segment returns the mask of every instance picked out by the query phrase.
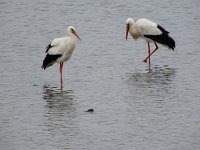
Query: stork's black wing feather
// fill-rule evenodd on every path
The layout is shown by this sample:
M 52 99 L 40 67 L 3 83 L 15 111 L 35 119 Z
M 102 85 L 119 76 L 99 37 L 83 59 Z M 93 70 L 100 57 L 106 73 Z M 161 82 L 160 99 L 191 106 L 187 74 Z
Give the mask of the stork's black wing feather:
M 47 44 L 46 50 L 46 54 L 48 52 L 50 48 L 54 46 L 51 46 L 51 42 L 48 46 Z
M 175 42 L 167 33 L 163 33 L 159 35 L 145 35 L 143 36 L 152 40 L 161 44 L 167 45 L 167 46 L 173 50 L 174 50 L 175 46 Z
M 164 33 L 168 34 L 169 32 L 165 30 L 162 26 L 158 25 L 157 26 L 158 30 L 159 29 Z
M 58 58 L 62 56 L 61 54 L 51 55 L 49 54 L 48 53 L 43 61 L 43 63 L 41 67 L 44 69 L 45 69 L 50 66 L 54 64 Z

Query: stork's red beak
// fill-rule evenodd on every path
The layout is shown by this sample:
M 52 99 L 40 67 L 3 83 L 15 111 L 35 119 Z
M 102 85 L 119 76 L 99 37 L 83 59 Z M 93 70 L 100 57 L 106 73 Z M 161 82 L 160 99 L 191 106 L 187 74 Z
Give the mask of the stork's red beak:
M 77 33 L 74 31 L 73 34 L 80 40 L 81 40 Z
M 126 41 L 128 37 L 129 28 L 130 28 L 129 24 L 128 23 L 126 26 Z

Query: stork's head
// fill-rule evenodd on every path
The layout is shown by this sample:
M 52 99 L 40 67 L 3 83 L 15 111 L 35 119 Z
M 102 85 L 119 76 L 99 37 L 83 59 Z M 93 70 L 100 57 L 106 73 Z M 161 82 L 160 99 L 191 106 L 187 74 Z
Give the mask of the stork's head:
M 126 21 L 126 36 L 125 34 L 126 38 L 127 41 L 128 35 L 128 31 L 129 33 L 130 26 L 134 24 L 134 20 L 132 18 L 128 18 Z
M 75 32 L 75 28 L 72 26 L 68 26 L 67 30 L 69 34 L 73 34 L 74 35 L 80 40 L 81 40 L 76 31 Z

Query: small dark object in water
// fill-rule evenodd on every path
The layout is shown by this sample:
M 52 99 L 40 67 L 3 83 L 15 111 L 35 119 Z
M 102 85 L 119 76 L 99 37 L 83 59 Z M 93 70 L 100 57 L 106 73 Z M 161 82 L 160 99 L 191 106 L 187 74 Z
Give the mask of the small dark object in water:
M 93 109 L 89 109 L 85 112 L 93 112 L 95 110 Z

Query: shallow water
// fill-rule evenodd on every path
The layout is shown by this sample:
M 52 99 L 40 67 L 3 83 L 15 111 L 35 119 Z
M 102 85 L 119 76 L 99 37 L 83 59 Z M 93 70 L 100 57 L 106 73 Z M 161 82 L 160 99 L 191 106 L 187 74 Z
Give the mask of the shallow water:
M 134 1 L 130 0 L 118 1 L 106 1 L 102 0 L 96 1 L 73 1 L 52 1 L 44 2 L 40 0 L 30 1 L 21 0 L 17 1 L 0 1 L 0 39 L 1 43 L 0 66 L 0 149 L 9 150 L 36 149 L 40 150 L 75 149 L 93 149 L 160 150 L 176 149 L 177 150 L 200 150 L 200 123 L 199 119 L 200 109 L 200 78 L 199 55 L 200 39 L 198 35 L 200 31 L 200 2 L 196 0 L 171 1 L 167 0 L 161 1 Z M 125 21 L 127 17 L 140 18 L 145 17 L 157 22 L 168 30 L 176 42 L 176 48 L 174 52 L 162 47 L 151 57 L 152 64 L 150 67 L 142 61 L 147 54 L 147 47 L 144 41 L 134 41 L 129 37 L 129 41 L 125 41 Z M 40 67 L 45 55 L 45 47 L 54 37 L 66 36 L 66 29 L 68 25 L 74 25 L 82 39 L 78 44 L 70 61 L 64 64 L 63 87 L 60 87 L 58 65 L 53 66 L 44 71 Z M 95 112 L 85 112 L 92 108 Z

